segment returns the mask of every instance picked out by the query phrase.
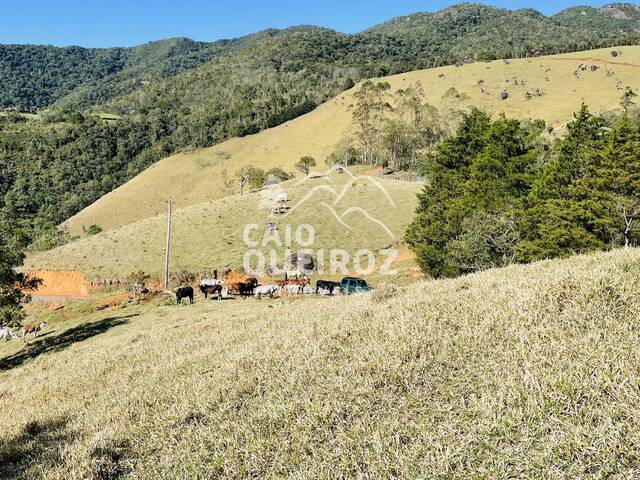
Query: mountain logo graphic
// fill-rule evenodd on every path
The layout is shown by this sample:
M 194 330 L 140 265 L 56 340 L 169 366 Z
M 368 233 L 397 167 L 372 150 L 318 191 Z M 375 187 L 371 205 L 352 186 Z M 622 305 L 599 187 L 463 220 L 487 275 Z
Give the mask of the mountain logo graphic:
M 383 229 L 393 241 L 397 238 L 384 222 L 377 218 L 361 207 L 349 207 L 341 214 L 337 210 L 345 197 L 354 184 L 359 181 L 365 181 L 377 189 L 393 209 L 397 208 L 395 203 L 380 181 L 370 176 L 355 175 L 343 166 L 335 166 L 325 172 L 320 173 L 314 172 L 309 174 L 295 183 L 296 187 L 313 180 L 321 180 L 327 183 L 315 186 L 311 188 L 292 206 L 280 218 L 287 218 L 312 199 L 317 192 L 329 192 L 334 198 L 331 203 L 323 202 L 317 204 L 325 208 L 345 229 L 354 230 L 353 226 L 348 224 L 346 218 L 353 213 L 359 213 L 369 221 L 376 224 Z M 262 199 L 258 207 L 268 209 L 279 199 L 287 198 L 286 192 L 280 184 L 273 184 L 261 192 Z M 340 190 L 330 175 L 339 171 L 344 174 L 348 175 L 349 179 Z

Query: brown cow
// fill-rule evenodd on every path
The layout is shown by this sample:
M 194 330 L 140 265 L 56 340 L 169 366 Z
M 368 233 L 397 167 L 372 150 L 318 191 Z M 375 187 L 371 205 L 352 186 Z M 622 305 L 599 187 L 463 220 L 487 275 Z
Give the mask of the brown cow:
M 37 337 L 38 333 L 42 331 L 47 324 L 45 323 L 47 322 L 40 322 L 38 323 L 35 322 L 27 324 L 22 328 L 22 336 L 25 341 L 26 341 L 26 335 L 30 333 L 33 333 L 35 338 Z

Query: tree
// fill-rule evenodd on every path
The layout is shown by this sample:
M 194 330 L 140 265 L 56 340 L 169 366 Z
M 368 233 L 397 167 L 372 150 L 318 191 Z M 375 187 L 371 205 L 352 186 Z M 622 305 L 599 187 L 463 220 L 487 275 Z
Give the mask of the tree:
M 402 166 L 402 159 L 406 158 L 409 151 L 411 151 L 412 141 L 412 133 L 409 126 L 403 121 L 399 119 L 393 118 L 386 121 L 382 129 L 381 143 L 386 152 L 388 152 L 388 164 L 390 169 L 393 170 Z
M 495 268 L 505 267 L 515 262 L 516 255 L 515 247 L 519 239 L 519 234 L 514 216 L 509 216 L 478 211 L 463 220 L 461 235 L 449 243 L 448 248 L 461 271 L 472 272 Z
M 638 198 L 633 198 L 621 196 L 616 199 L 616 210 L 624 223 L 623 238 L 624 236 L 624 247 L 626 248 L 630 246 L 632 233 L 633 232 L 634 222 L 640 218 L 640 202 Z
M 405 237 L 424 272 L 434 277 L 448 277 L 495 266 L 506 265 L 514 261 L 516 248 L 520 238 L 517 229 L 518 216 L 531 189 L 535 176 L 535 168 L 539 150 L 540 129 L 532 133 L 518 121 L 500 118 L 493 122 L 484 112 L 475 109 L 465 115 L 455 135 L 445 140 L 428 159 L 425 173 L 428 180 L 422 192 L 418 195 L 419 203 L 415 218 L 408 228 Z
M 629 108 L 635 104 L 633 100 L 637 95 L 630 87 L 626 87 L 625 91 L 622 96 L 620 104 L 625 112 L 628 112 Z
M 528 207 L 521 223 L 522 241 L 518 246 L 518 261 L 531 261 L 636 244 L 638 236 L 638 217 L 640 208 L 640 124 L 625 113 L 611 123 L 600 117 L 589 114 L 588 109 L 584 106 L 568 127 L 569 133 L 559 141 L 554 149 L 552 159 L 542 167 L 528 201 Z
M 419 130 L 422 124 L 424 108 L 424 90 L 420 81 L 419 81 L 412 85 L 411 85 L 405 89 L 401 89 L 396 92 L 398 99 L 398 109 L 400 113 L 407 117 L 410 124 L 414 129 Z
M 606 138 L 605 122 L 601 117 L 592 115 L 584 103 L 578 113 L 574 114 L 574 120 L 567 125 L 568 132 L 555 146 L 552 157 L 540 169 L 527 201 L 527 207 L 520 222 L 523 240 L 518 245 L 518 261 L 527 262 L 604 249 L 607 244 L 606 235 L 607 226 L 603 223 L 605 204 L 605 200 L 598 185 L 602 171 L 597 168 L 599 161 L 598 157 L 605 148 Z
M 455 276 L 462 272 L 451 263 L 446 249 L 449 242 L 459 234 L 459 228 L 468 211 L 468 206 L 464 200 L 465 185 L 469 177 L 469 167 L 473 158 L 484 148 L 483 136 L 490 124 L 490 117 L 479 110 L 475 110 L 465 115 L 455 135 L 448 138 L 440 145 L 435 153 L 427 159 L 424 173 L 428 180 L 418 198 L 419 202 L 414 219 L 408 228 L 405 237 L 412 250 L 416 253 L 418 264 L 424 272 L 434 277 Z
M 329 166 L 340 165 L 344 167 L 356 162 L 359 154 L 354 146 L 355 139 L 350 135 L 346 135 L 339 140 L 334 150 L 327 158 L 324 162 Z
M 296 168 L 306 175 L 308 175 L 311 169 L 317 165 L 315 159 L 309 156 L 303 156 L 295 165 Z
M 625 247 L 636 244 L 638 239 L 638 220 L 640 213 L 640 126 L 637 121 L 632 121 L 626 113 L 618 119 L 607 133 L 607 142 L 604 148 L 592 161 L 594 166 L 588 175 L 586 180 L 592 184 L 592 189 L 596 189 L 604 204 L 608 207 L 608 211 L 603 211 L 599 223 L 605 227 L 606 237 L 612 245 L 624 245 Z
M 354 121 L 359 127 L 358 137 L 360 141 L 362 158 L 361 160 L 363 164 L 375 164 L 374 151 L 378 139 L 385 112 L 393 110 L 387 99 L 388 92 L 391 88 L 389 82 L 378 82 L 366 81 L 354 95 L 356 102 L 352 115 Z
M 278 167 L 274 167 L 266 171 L 264 175 L 266 179 L 273 179 L 279 183 L 294 178 L 294 175 L 289 173 Z
M 16 272 L 15 268 L 22 264 L 24 257 L 23 250 L 27 239 L 22 234 L 11 227 L 7 222 L 0 219 L 0 326 L 17 326 L 25 316 L 20 303 L 28 296 L 28 292 L 35 290 L 41 283 L 40 279 L 32 278 L 25 274 Z
M 250 166 L 246 166 L 237 171 L 236 176 L 238 177 L 240 185 L 240 194 L 243 195 L 244 187 L 248 184 L 255 188 L 259 188 L 263 186 L 265 179 L 265 172 L 261 169 L 256 167 Z

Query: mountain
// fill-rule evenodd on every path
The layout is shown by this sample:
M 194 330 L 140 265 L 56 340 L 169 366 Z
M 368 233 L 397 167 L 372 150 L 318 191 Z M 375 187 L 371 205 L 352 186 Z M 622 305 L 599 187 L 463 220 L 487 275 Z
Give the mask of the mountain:
M 277 30 L 268 30 L 233 40 L 222 40 L 211 43 L 194 41 L 186 38 L 175 38 L 153 42 L 129 48 L 85 48 L 74 46 L 62 48 L 51 46 L 29 45 L 0 45 L 0 109 L 12 107 L 29 111 L 33 111 L 56 104 L 66 107 L 81 109 L 105 102 L 116 96 L 132 92 L 147 83 L 152 82 L 187 71 L 211 60 L 222 53 L 246 46 L 268 36 L 277 34 Z
M 510 10 L 487 6 L 462 3 L 435 13 L 422 13 L 396 18 L 355 35 L 347 35 L 313 26 L 303 26 L 282 30 L 270 29 L 240 38 L 209 43 L 182 38 L 163 40 L 129 48 L 92 49 L 74 46 L 63 48 L 33 45 L 0 45 L 0 108 L 15 107 L 27 110 L 40 109 L 56 103 L 64 107 L 83 108 L 104 103 L 117 96 L 137 90 L 147 83 L 157 81 L 198 67 L 221 55 L 280 36 L 285 37 L 281 46 L 294 48 L 283 59 L 302 62 L 306 59 L 357 65 L 380 63 L 371 66 L 379 75 L 450 63 L 467 58 L 481 59 L 523 56 L 539 52 L 547 54 L 579 50 L 637 40 L 640 35 L 640 8 L 633 4 L 611 4 L 601 8 L 573 7 L 548 18 L 533 9 Z M 266 63 L 270 60 L 268 47 L 259 59 Z M 301 57 L 295 57 L 299 53 L 312 45 L 313 49 Z M 376 75 L 365 69 L 364 75 Z
M 603 29 L 610 32 L 621 31 L 640 31 L 640 6 L 628 3 L 616 3 L 607 5 L 601 8 L 597 8 L 582 6 L 569 8 L 560 12 L 553 17 L 554 21 L 559 25 L 579 30 L 586 34 L 594 31 L 594 29 Z
M 3 47 L 7 53 L 0 54 L 0 105 L 29 109 L 50 107 L 39 121 L 13 118 L 0 121 L 0 172 L 7 172 L 0 190 L 0 210 L 28 226 L 59 223 L 123 183 L 153 163 L 176 152 L 214 145 L 233 137 L 243 137 L 284 123 L 308 112 L 361 80 L 428 67 L 510 57 L 523 57 L 640 42 L 640 34 L 634 5 L 612 6 L 602 9 L 585 9 L 576 21 L 570 11 L 559 17 L 547 17 L 530 9 L 514 11 L 464 3 L 433 14 L 419 14 L 390 21 L 354 36 L 306 25 L 283 30 L 270 30 L 236 40 L 209 44 L 183 39 L 165 41 L 128 49 L 91 49 L 26 46 Z M 109 121 L 99 120 L 103 113 L 112 114 Z

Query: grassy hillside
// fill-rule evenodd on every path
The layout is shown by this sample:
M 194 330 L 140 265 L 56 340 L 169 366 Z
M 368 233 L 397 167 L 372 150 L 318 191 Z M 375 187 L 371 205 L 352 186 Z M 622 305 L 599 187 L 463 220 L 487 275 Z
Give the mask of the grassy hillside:
M 632 249 L 493 271 L 449 281 L 422 282 L 398 291 L 382 287 L 372 295 L 334 299 L 215 302 L 200 301 L 192 307 L 150 305 L 95 313 L 88 302 L 52 313 L 33 311 L 34 316 L 50 319 L 47 335 L 25 346 L 20 341 L 0 345 L 0 476 L 19 479 L 56 478 L 337 478 L 341 477 L 398 478 L 533 478 L 630 479 L 639 476 L 640 434 L 638 416 L 640 313 L 638 264 L 640 251 Z
M 624 47 L 622 57 L 612 58 L 609 49 L 605 49 L 547 57 L 471 64 L 460 67 L 452 66 L 411 72 L 385 78 L 395 91 L 418 81 L 423 83 L 427 101 L 443 110 L 460 109 L 477 106 L 495 114 L 503 112 L 509 117 L 543 119 L 551 126 L 558 127 L 569 121 L 584 100 L 595 112 L 617 109 L 624 85 L 640 90 L 640 47 Z M 170 195 L 174 198 L 178 206 L 184 207 L 237 192 L 238 186 L 225 187 L 222 171 L 230 177 L 242 166 L 254 165 L 266 168 L 280 166 L 291 171 L 301 156 L 310 155 L 322 162 L 343 135 L 353 129 L 350 108 L 356 87 L 324 104 L 312 112 L 275 128 L 247 137 L 233 139 L 211 148 L 178 154 L 160 161 L 126 184 L 105 196 L 66 222 L 72 234 L 82 234 L 82 227 L 97 224 L 110 229 L 164 212 L 164 203 Z M 598 71 L 574 72 L 581 64 L 598 65 Z M 502 90 L 507 90 L 511 96 L 505 102 L 499 98 Z M 447 93 L 452 86 L 456 88 L 459 97 Z M 542 96 L 535 95 L 528 99 L 527 94 L 540 91 Z
M 344 249 L 353 254 L 360 249 L 369 249 L 376 252 L 400 241 L 416 206 L 419 183 L 388 180 L 381 181 L 382 186 L 395 205 L 391 204 L 383 192 L 365 178 L 352 181 L 348 175 L 333 173 L 327 178 L 312 179 L 302 184 L 295 180 L 283 184 L 293 210 L 289 215 L 272 218 L 267 210 L 274 203 L 262 192 L 241 196 L 235 195 L 181 209 L 175 212 L 172 230 L 172 271 L 184 270 L 198 272 L 226 266 L 241 267 L 243 256 L 249 248 L 243 241 L 243 230 L 246 224 L 258 224 L 260 229 L 252 238 L 261 241 L 268 222 L 277 223 L 283 243 L 287 223 L 295 229 L 302 224 L 314 225 L 316 235 L 312 250 L 337 248 Z M 140 270 L 156 275 L 162 273 L 165 243 L 166 214 L 161 214 L 45 252 L 30 256 L 25 267 L 31 269 L 78 270 L 92 277 L 116 277 Z M 335 209 L 340 216 L 351 207 L 360 207 L 385 224 L 387 229 L 356 212 L 347 213 L 343 219 L 352 229 L 345 228 L 322 203 L 331 204 L 335 199 L 334 195 L 324 190 L 313 191 L 317 187 L 330 185 L 339 192 L 346 186 L 348 191 Z M 276 247 L 280 260 L 284 260 L 284 248 Z M 314 192 L 306 202 L 295 208 L 310 192 Z M 275 246 L 271 243 L 263 251 L 268 252 Z M 294 243 L 293 250 L 300 247 Z

